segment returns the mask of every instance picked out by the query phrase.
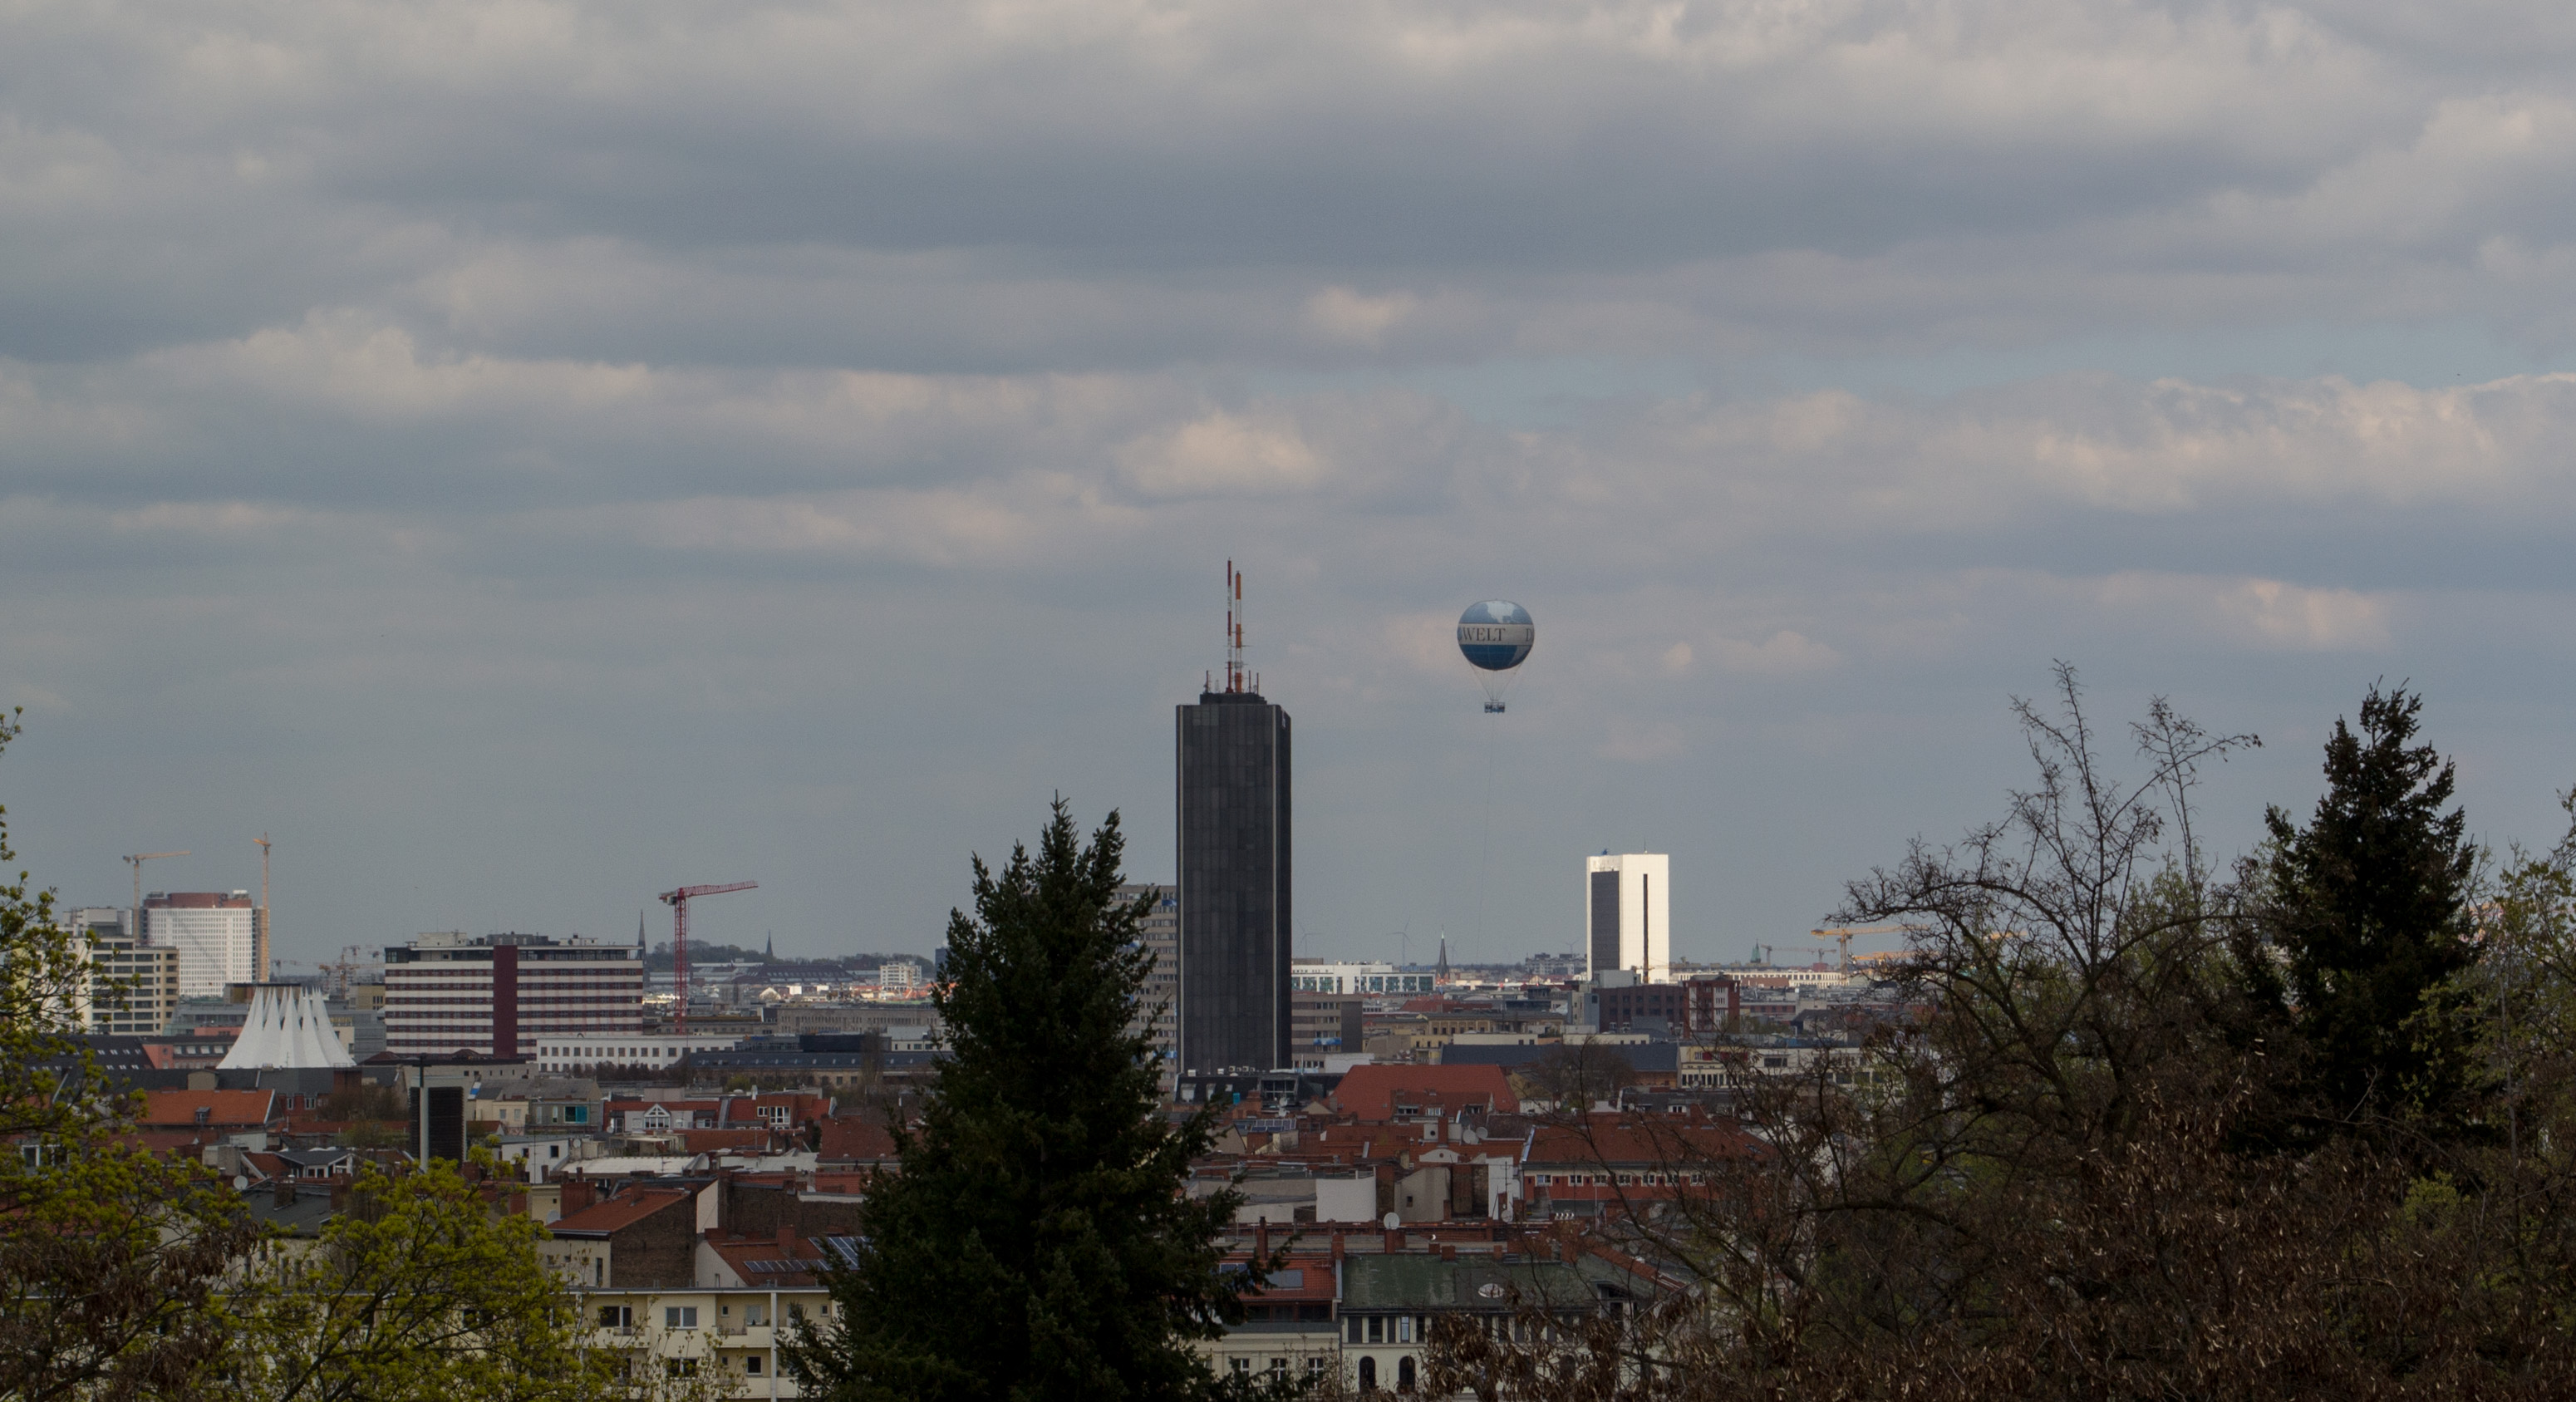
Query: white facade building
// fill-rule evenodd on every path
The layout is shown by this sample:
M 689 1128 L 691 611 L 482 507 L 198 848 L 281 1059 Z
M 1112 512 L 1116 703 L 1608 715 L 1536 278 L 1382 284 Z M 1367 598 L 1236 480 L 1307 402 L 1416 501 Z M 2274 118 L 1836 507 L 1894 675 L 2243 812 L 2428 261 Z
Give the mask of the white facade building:
M 183 998 L 222 998 L 227 984 L 257 982 L 266 974 L 257 966 L 263 923 L 249 892 L 155 892 L 144 897 L 141 930 L 147 945 L 179 951 L 179 996 Z
M 545 1036 L 537 1040 L 534 1051 L 538 1071 L 576 1073 L 604 1067 L 659 1069 L 675 1066 L 692 1052 L 735 1050 L 741 1039 L 730 1035 L 675 1035 L 620 1032 Z
M 1292 992 L 1376 996 L 1413 996 L 1435 992 L 1436 974 L 1427 972 L 1398 972 L 1394 964 L 1377 961 L 1335 961 L 1296 959 L 1291 962 L 1290 985 Z
M 881 991 L 892 992 L 909 992 L 916 986 L 917 966 L 908 961 L 891 961 L 880 964 L 878 972 L 878 986 Z
M 145 946 L 134 933 L 134 911 L 130 908 L 75 908 L 57 917 L 61 926 L 84 938 L 91 974 L 73 1015 L 91 1033 L 148 1036 L 160 1033 L 176 1011 L 179 997 L 179 951 Z
M 1594 975 L 1610 970 L 1630 971 L 1649 983 L 1670 982 L 1669 856 L 1655 853 L 1604 854 L 1586 858 L 1586 909 L 1588 972 Z

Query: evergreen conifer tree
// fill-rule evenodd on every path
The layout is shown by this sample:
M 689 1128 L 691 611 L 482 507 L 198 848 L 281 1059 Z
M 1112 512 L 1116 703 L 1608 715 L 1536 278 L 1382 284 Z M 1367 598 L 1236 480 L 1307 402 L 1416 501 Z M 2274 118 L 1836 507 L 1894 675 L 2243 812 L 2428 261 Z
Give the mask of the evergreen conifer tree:
M 946 1052 L 917 1130 L 896 1129 L 900 1169 L 871 1183 L 855 1262 L 830 1275 L 834 1317 L 791 1353 L 809 1386 L 835 1399 L 1178 1399 L 1218 1395 L 1219 1383 L 1189 1346 L 1242 1316 L 1235 1273 L 1221 1270 L 1220 1231 L 1241 1199 L 1231 1191 L 1193 1200 L 1183 1191 L 1190 1161 L 1213 1137 L 1204 1114 L 1176 1127 L 1162 1116 L 1150 1039 L 1130 1024 L 1153 959 L 1136 935 L 1149 902 L 1120 900 L 1122 837 L 1114 811 L 1084 847 L 1060 798 L 1034 855 L 1018 845 L 999 876 L 974 860 L 974 916 L 951 912 L 947 982 L 933 994 L 946 1023 Z
M 2362 704 L 2357 735 L 2340 717 L 2325 747 L 2326 792 L 2305 829 L 2276 806 L 2266 813 L 2273 847 L 2264 867 L 2267 925 L 2281 955 L 2292 1017 L 2306 1047 L 2311 1085 L 2336 1119 L 2425 1109 L 2445 1118 L 2457 1115 L 2465 1052 L 2452 1015 L 2451 977 L 2475 962 L 2477 948 L 2464 937 L 2463 914 L 2478 855 L 2464 833 L 2464 813 L 2453 807 L 2454 770 L 2432 747 L 2415 742 L 2421 700 L 2400 687 L 2384 693 L 2374 685 Z

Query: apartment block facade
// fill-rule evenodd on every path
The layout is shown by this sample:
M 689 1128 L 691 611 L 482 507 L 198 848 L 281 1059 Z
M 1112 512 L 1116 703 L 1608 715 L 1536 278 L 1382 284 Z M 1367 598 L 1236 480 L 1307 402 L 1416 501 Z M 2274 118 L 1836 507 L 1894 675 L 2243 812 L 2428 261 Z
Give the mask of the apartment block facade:
M 542 1042 L 584 1034 L 640 1034 L 643 1029 L 643 968 L 636 946 L 512 933 L 475 937 L 451 932 L 424 934 L 408 944 L 385 949 L 385 1050 L 401 1058 L 452 1056 L 466 1052 L 499 1057 L 537 1057 Z
M 180 992 L 180 951 L 144 945 L 134 927 L 133 912 L 126 908 L 78 908 L 65 913 L 63 926 L 86 940 L 91 973 L 78 1010 L 79 1021 L 93 1034 L 147 1036 L 161 1033 L 176 1013 Z
M 246 889 L 226 892 L 154 892 L 144 896 L 139 932 L 145 945 L 178 951 L 180 998 L 223 998 L 226 986 L 264 980 L 265 919 Z

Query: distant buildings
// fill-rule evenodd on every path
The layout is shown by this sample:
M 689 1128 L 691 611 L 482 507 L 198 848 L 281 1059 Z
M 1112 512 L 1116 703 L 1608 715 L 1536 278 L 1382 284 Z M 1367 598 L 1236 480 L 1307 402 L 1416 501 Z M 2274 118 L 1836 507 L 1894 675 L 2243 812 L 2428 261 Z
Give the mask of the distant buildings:
M 227 984 L 256 982 L 266 976 L 265 922 L 246 889 L 227 892 L 156 892 L 145 896 L 140 914 L 144 945 L 175 950 L 179 953 L 179 995 L 184 998 L 220 998 Z
M 1436 975 L 1428 972 L 1399 972 L 1393 964 L 1382 962 L 1303 959 L 1292 961 L 1291 986 L 1294 992 L 1376 996 L 1415 996 L 1436 991 Z
M 1228 690 L 1203 692 L 1198 703 L 1176 706 L 1176 780 L 1179 892 L 1179 983 L 1178 1061 L 1184 1069 L 1273 1068 L 1289 1065 L 1291 1030 L 1291 725 L 1285 710 L 1230 680 Z
M 635 1031 L 539 1035 L 530 1054 L 537 1058 L 537 1070 L 548 1073 L 581 1073 L 607 1068 L 660 1070 L 670 1068 L 699 1053 L 732 1050 L 741 1043 L 739 1035 L 646 1033 Z
M 1669 900 L 1669 856 L 1655 853 L 1604 854 L 1586 858 L 1586 890 L 1588 975 L 1625 970 L 1652 984 L 1671 980 Z
M 1118 896 L 1123 901 L 1151 894 L 1154 903 L 1139 924 L 1139 943 L 1154 956 L 1155 965 L 1137 999 L 1137 1027 L 1151 1036 L 1155 1058 L 1162 1069 L 1164 1085 L 1167 1090 L 1177 1063 L 1180 923 L 1178 897 L 1173 887 L 1147 883 L 1130 883 L 1119 887 Z
M 180 995 L 180 951 L 144 945 L 134 928 L 133 912 L 125 908 L 78 908 L 65 913 L 62 926 L 87 941 L 91 974 L 76 1016 L 90 1032 L 118 1035 L 149 1036 L 161 1032 L 176 1010 Z
M 385 1049 L 397 1058 L 446 1057 L 466 1052 L 499 1057 L 536 1056 L 541 1040 L 587 1033 L 642 1033 L 642 962 L 636 946 L 512 933 L 474 937 L 452 932 L 427 934 L 385 950 Z

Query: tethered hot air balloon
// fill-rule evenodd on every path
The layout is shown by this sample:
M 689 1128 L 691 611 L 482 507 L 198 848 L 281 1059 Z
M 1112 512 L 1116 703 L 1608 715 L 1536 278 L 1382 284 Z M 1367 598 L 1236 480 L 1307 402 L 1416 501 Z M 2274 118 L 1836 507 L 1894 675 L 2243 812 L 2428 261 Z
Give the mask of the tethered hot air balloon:
M 1505 712 L 1503 697 L 1534 646 L 1535 628 L 1530 614 L 1518 604 L 1502 600 L 1488 600 L 1471 605 L 1460 618 L 1456 637 L 1463 657 L 1475 668 L 1489 698 L 1484 709 L 1489 715 Z

